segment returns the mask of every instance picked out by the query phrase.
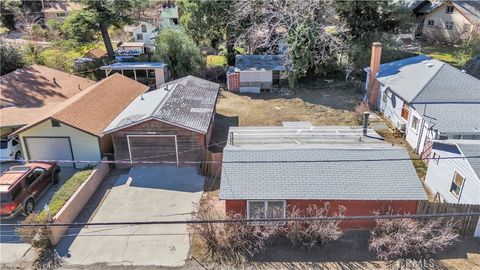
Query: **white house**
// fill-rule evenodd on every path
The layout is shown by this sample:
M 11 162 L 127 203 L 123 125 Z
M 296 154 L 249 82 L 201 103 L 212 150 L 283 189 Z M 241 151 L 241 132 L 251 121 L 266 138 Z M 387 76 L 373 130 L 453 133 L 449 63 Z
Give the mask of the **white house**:
M 135 26 L 124 27 L 124 29 L 131 37 L 130 41 L 126 42 L 119 46 L 119 49 L 124 50 L 139 50 L 143 52 L 150 52 L 155 50 L 155 38 L 158 36 L 159 30 L 157 27 L 147 22 L 142 22 Z
M 476 140 L 447 140 L 443 141 L 434 141 L 432 147 L 430 157 L 432 158 L 429 163 L 425 183 L 428 187 L 442 202 L 468 204 L 480 204 L 480 158 L 474 158 L 480 156 L 480 141 Z M 475 236 L 480 236 L 480 222 L 475 233 Z
M 378 44 L 372 48 L 372 58 L 378 61 L 372 61 L 372 66 L 365 69 L 367 73 L 367 97 L 371 106 L 376 107 L 398 129 L 404 133 L 407 141 L 417 153 L 428 157 L 432 139 L 453 139 L 480 140 L 480 80 L 445 63 L 422 55 L 379 65 L 381 50 Z

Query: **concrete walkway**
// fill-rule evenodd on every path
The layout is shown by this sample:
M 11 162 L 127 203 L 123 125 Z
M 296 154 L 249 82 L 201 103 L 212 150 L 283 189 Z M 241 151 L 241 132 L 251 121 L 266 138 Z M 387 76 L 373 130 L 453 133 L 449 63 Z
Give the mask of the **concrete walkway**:
M 181 266 L 185 264 L 190 248 L 190 240 L 186 225 L 138 225 L 136 226 L 121 226 L 85 227 L 78 233 L 73 230 L 73 237 L 65 237 L 57 247 L 59 254 L 65 258 L 65 262 L 68 266 L 81 265 L 85 266 L 95 264 L 145 266 L 149 265 L 166 266 Z M 195 204 L 199 202 L 202 193 L 204 178 L 198 174 L 195 168 L 181 168 L 174 166 L 153 166 L 149 167 L 133 167 L 128 174 L 120 176 L 90 221 L 95 222 L 149 221 L 160 220 L 185 220 L 190 218 Z

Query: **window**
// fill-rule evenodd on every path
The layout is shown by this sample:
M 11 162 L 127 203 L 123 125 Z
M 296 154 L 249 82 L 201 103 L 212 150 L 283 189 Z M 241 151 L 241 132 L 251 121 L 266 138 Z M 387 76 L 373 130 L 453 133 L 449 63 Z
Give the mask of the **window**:
M 401 113 L 401 117 L 406 120 L 408 121 L 409 113 L 409 109 L 407 105 L 405 104 L 404 103 L 402 109 Z
M 138 33 L 136 37 L 137 37 L 137 40 L 143 40 L 143 35 L 144 34 Z
M 12 139 L 12 146 L 15 146 L 19 144 L 19 141 L 16 139 Z
M 26 181 L 26 185 L 28 186 L 32 184 L 36 180 L 45 172 L 45 169 L 41 168 L 35 168 L 30 175 L 27 176 Z
M 60 12 L 56 14 L 57 17 L 62 18 L 67 16 L 67 13 L 65 12 Z
M 383 104 L 386 104 L 388 101 L 389 96 L 389 92 L 390 88 L 387 88 L 383 93 L 382 100 Z
M 454 6 L 447 6 L 446 9 L 446 13 L 450 14 L 454 12 Z
M 285 218 L 285 201 L 248 201 L 247 206 L 247 219 L 255 219 L 276 218 Z M 253 222 L 249 225 L 265 225 L 265 222 Z M 285 222 L 275 222 L 278 224 L 282 224 Z
M 413 129 L 417 131 L 418 129 L 420 120 L 415 116 L 413 116 L 412 119 L 412 123 L 411 125 L 412 129 Z
M 141 25 L 141 29 L 142 33 L 146 33 L 147 31 L 147 26 L 145 25 Z
M 453 178 L 452 183 L 450 190 L 455 196 L 459 196 L 461 192 L 462 187 L 465 180 L 465 178 L 455 171 Z
M 428 20 L 427 22 L 427 26 L 434 26 L 435 22 L 434 24 L 434 20 Z
M 450 30 L 452 30 L 454 25 L 454 23 L 450 21 L 446 21 L 445 24 L 445 29 Z
M 438 153 L 434 152 L 433 155 L 432 159 L 437 162 L 435 163 L 438 164 L 440 159 L 440 155 Z
M 470 31 L 470 24 L 464 24 L 463 29 L 463 31 L 468 32 Z
M 59 121 L 52 119 L 51 122 L 52 127 L 60 127 L 61 126 Z
M 3 149 L 7 149 L 8 147 L 8 140 L 5 139 L 4 141 L 3 138 L 0 142 L 0 148 Z

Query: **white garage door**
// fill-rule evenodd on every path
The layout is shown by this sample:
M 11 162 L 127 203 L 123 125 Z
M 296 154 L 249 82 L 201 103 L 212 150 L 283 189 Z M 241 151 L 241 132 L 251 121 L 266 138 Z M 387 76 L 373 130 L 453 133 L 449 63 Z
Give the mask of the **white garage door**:
M 54 138 L 26 137 L 25 140 L 29 159 L 36 160 L 73 160 L 72 150 L 69 138 Z M 73 163 L 67 163 L 63 162 L 58 165 L 64 166 L 73 167 Z

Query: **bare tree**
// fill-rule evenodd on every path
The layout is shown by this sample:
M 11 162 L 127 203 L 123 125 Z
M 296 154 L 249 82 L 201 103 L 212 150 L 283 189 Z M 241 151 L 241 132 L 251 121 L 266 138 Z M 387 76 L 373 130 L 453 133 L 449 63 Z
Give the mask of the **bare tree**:
M 404 267 L 408 260 L 415 261 L 419 263 L 421 267 L 425 267 L 428 259 L 433 255 L 451 246 L 458 236 L 455 230 L 455 223 L 453 220 L 437 219 L 424 220 L 403 219 L 378 219 L 374 230 L 372 231 L 369 245 L 369 249 L 375 252 L 380 260 L 395 260 L 400 261 L 400 267 Z
M 343 234 L 339 226 L 340 221 L 328 220 L 308 220 L 310 221 L 297 222 L 291 221 L 287 223 L 284 230 L 286 238 L 295 246 L 301 246 L 299 247 L 310 249 L 317 246 L 323 246 L 330 242 L 338 239 Z M 296 207 L 293 207 L 289 214 L 289 218 L 314 217 L 324 217 L 330 215 L 330 205 L 327 201 L 322 208 L 315 205 L 311 205 L 303 211 Z M 340 206 L 337 213 L 332 213 L 333 216 L 343 216 L 346 210 L 344 206 Z
M 289 72 L 295 79 L 303 75 L 309 70 L 314 70 L 318 72 L 321 67 L 341 59 L 338 55 L 344 48 L 344 42 L 339 34 L 344 32 L 343 28 L 336 15 L 335 6 L 331 0 L 306 0 L 302 1 L 292 0 L 279 0 L 261 1 L 237 1 L 233 10 L 235 19 L 232 23 L 232 28 L 240 30 L 236 38 L 236 44 L 245 47 L 250 54 L 261 49 L 267 53 L 285 53 Z
M 206 257 L 210 259 L 215 263 L 222 265 L 228 264 L 239 265 L 245 263 L 248 259 L 261 252 L 265 249 L 268 239 L 273 231 L 271 227 L 254 226 L 241 222 L 236 223 L 211 223 L 195 224 L 191 226 L 192 231 L 200 237 L 206 249 L 205 253 Z M 200 207 L 198 212 L 194 216 L 193 220 L 207 220 L 230 219 L 244 219 L 239 214 L 227 216 L 213 206 L 208 204 Z
M 44 36 L 45 32 L 36 22 L 40 19 L 38 15 L 31 14 L 33 13 L 29 10 L 22 10 L 18 9 L 15 13 L 15 17 L 20 26 L 27 36 L 30 41 L 38 41 Z

